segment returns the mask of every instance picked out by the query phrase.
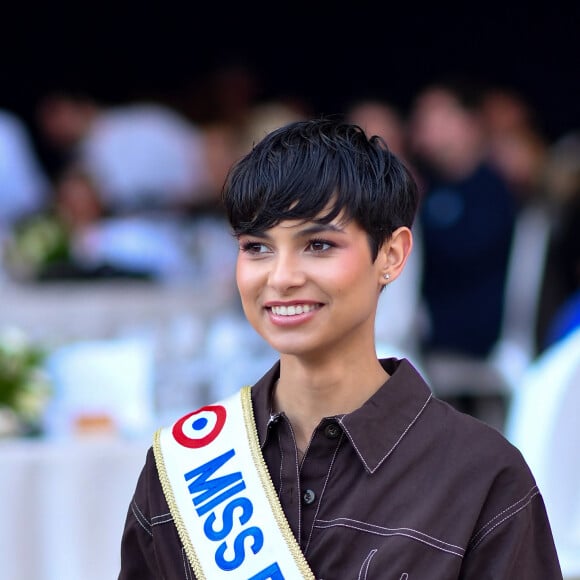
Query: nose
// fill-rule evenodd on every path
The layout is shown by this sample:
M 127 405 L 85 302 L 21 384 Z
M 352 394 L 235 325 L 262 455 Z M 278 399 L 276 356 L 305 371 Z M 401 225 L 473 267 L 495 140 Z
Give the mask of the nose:
M 281 293 L 287 292 L 290 289 L 303 285 L 306 279 L 306 275 L 301 260 L 295 254 L 283 252 L 285 253 L 278 253 L 271 262 L 268 277 L 268 285 Z

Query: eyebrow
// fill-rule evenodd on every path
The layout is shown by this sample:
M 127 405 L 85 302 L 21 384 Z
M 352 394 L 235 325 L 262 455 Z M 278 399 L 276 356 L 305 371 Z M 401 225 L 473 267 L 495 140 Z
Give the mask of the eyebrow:
M 337 225 L 332 223 L 324 224 L 326 223 L 313 223 L 307 227 L 298 230 L 292 237 L 298 238 L 313 235 L 329 232 L 342 234 L 344 233 L 344 229 Z M 267 230 L 257 230 L 244 234 L 240 234 L 240 236 L 245 235 L 258 237 L 266 239 L 270 239 L 271 237 L 267 232 Z
M 295 233 L 295 237 L 307 236 L 310 235 L 328 232 L 337 233 L 344 233 L 344 229 L 335 224 L 331 223 L 326 224 L 322 223 L 313 223 L 313 224 Z

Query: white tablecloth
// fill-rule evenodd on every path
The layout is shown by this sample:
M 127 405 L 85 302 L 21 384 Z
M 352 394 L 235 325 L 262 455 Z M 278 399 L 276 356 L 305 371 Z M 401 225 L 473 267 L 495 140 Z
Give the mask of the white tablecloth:
M 57 442 L 26 440 L 0 440 L 0 578 L 7 580 L 113 580 L 118 576 L 120 561 L 120 544 L 125 517 L 150 441 L 126 441 L 101 437 Z

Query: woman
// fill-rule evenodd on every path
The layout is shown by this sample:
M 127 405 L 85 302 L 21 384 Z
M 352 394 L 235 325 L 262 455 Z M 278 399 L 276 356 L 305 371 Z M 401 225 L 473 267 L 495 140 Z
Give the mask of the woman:
M 237 281 L 246 317 L 263 338 L 280 353 L 280 361 L 253 386 L 222 402 L 194 411 L 157 434 L 128 512 L 122 547 L 121 579 L 233 578 L 404 579 L 496 578 L 555 579 L 561 575 L 544 506 L 533 477 L 518 451 L 493 429 L 434 398 L 427 384 L 407 360 L 377 359 L 374 341 L 374 319 L 380 292 L 400 275 L 412 248 L 411 228 L 417 205 L 417 187 L 407 170 L 378 137 L 368 140 L 360 128 L 332 119 L 295 122 L 269 134 L 231 170 L 223 191 L 225 207 L 240 248 L 237 267 Z

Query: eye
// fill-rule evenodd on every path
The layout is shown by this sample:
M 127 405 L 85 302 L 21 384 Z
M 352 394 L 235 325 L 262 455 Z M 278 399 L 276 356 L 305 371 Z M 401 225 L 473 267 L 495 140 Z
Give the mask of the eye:
M 264 244 L 260 242 L 254 241 L 248 241 L 240 244 L 240 251 L 251 254 L 263 254 L 269 252 L 269 248 Z
M 336 245 L 326 240 L 320 239 L 314 239 L 309 241 L 308 246 L 309 250 L 315 253 L 322 253 L 327 251 Z

